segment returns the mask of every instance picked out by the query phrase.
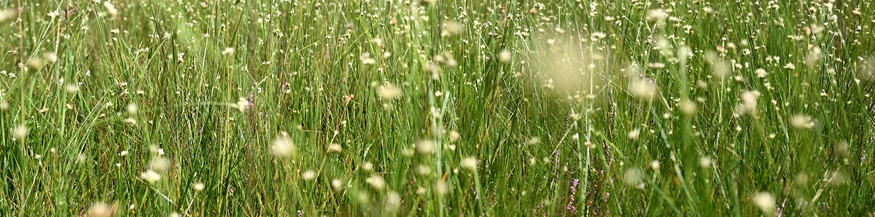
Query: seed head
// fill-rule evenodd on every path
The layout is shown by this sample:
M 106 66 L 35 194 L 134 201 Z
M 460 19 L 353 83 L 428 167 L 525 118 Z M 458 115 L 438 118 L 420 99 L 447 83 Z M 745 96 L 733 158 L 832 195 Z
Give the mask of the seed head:
M 774 214 L 776 200 L 774 196 L 770 193 L 766 192 L 760 192 L 756 194 L 755 194 L 752 199 L 755 206 L 756 206 L 763 212 L 768 216 L 768 215 L 772 215 L 773 212 Z
M 8 8 L 10 9 L 0 9 L 0 23 L 1 23 L 12 18 L 17 16 L 17 12 L 16 9 Z
M 317 175 L 316 172 L 315 172 L 311 170 L 307 170 L 301 174 L 302 179 L 307 180 L 305 181 L 310 181 L 316 178 Z
M 385 181 L 382 176 L 376 175 L 372 175 L 372 176 L 366 179 L 365 182 L 367 183 L 373 188 L 377 190 L 382 190 L 385 186 L 386 185 Z
M 466 157 L 461 160 L 460 165 L 464 168 L 472 170 L 477 170 L 477 159 L 474 157 Z
M 28 134 L 29 130 L 27 126 L 22 124 L 23 125 L 19 125 L 11 129 L 11 133 L 14 139 L 15 138 L 17 140 L 24 140 Z
M 393 100 L 398 98 L 402 95 L 401 89 L 392 84 L 387 84 L 380 87 L 379 86 L 378 93 L 377 91 L 379 97 L 384 100 Z
M 198 182 L 194 184 L 193 187 L 194 190 L 199 192 L 200 191 L 204 190 L 205 189 L 205 185 L 203 183 L 199 182 Z
M 109 204 L 102 202 L 97 202 L 92 204 L 87 213 L 87 217 L 110 217 L 115 216 L 115 211 L 116 209 L 114 204 Z
M 151 184 L 153 184 L 161 179 L 161 175 L 158 173 L 150 169 L 140 174 L 140 178 L 146 181 Z
M 512 55 L 510 51 L 506 50 L 502 50 L 499 54 L 499 60 L 504 63 L 510 63 L 510 62 L 512 59 Z
M 272 155 L 279 157 L 287 157 L 293 154 L 295 150 L 294 145 L 292 141 L 284 131 L 283 133 L 274 139 L 271 143 L 270 150 Z

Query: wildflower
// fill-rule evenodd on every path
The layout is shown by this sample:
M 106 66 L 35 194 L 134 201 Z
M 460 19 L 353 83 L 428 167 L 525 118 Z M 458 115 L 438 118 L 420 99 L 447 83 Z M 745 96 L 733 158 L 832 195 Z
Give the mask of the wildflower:
M 51 52 L 45 52 L 47 53 L 43 53 L 42 58 L 43 56 L 43 59 L 51 63 L 56 62 L 58 58 L 56 53 Z
M 754 195 L 752 199 L 755 205 L 763 212 L 767 215 L 771 215 L 775 210 L 775 198 L 771 193 L 765 192 L 758 192 L 758 193 Z
M 679 107 L 681 111 L 682 112 L 686 115 L 691 116 L 695 114 L 697 109 L 697 107 L 695 103 L 687 99 L 686 99 L 679 101 Z
M 198 182 L 194 184 L 193 187 L 194 190 L 199 192 L 200 191 L 204 190 L 205 189 L 205 185 L 203 183 L 199 182 Z
M 8 8 L 10 9 L 4 9 L 0 10 L 0 22 L 3 22 L 17 16 L 17 14 L 16 9 Z
M 466 157 L 462 159 L 460 163 L 463 168 L 469 169 L 473 171 L 473 170 L 477 170 L 477 159 L 474 157 Z
M 149 146 L 149 149 L 152 154 L 157 154 L 159 156 L 163 156 L 164 154 L 164 153 L 163 149 L 158 146 L 153 144 Z
M 315 172 L 311 170 L 306 170 L 308 171 L 303 172 L 301 176 L 304 180 L 308 181 L 312 180 L 316 178 L 316 174 Z
M 755 91 L 746 91 L 741 94 L 741 104 L 738 105 L 736 109 L 738 114 L 755 114 L 757 110 L 758 103 L 757 102 L 757 98 L 758 98 L 760 94 L 759 92 L 754 90 Z
M 429 140 L 420 140 L 420 141 L 416 143 L 416 148 L 418 153 L 425 155 L 429 155 L 432 154 L 435 150 L 435 145 L 433 141 Z
M 135 115 L 137 112 L 138 108 L 137 104 L 133 103 L 129 103 L 126 107 L 126 109 L 127 113 L 131 115 Z
M 665 10 L 661 9 L 654 9 L 649 11 L 648 12 L 646 17 L 648 21 L 655 22 L 660 22 L 665 20 L 668 16 L 668 15 Z
M 730 64 L 726 61 L 720 57 L 713 51 L 710 51 L 705 54 L 705 60 L 711 65 L 712 74 L 721 79 L 727 77 L 730 73 Z
M 334 179 L 331 181 L 331 185 L 334 189 L 339 190 L 344 186 L 341 185 L 343 185 L 342 181 L 338 179 Z
M 159 172 L 163 172 L 167 170 L 170 166 L 170 161 L 166 158 L 162 157 L 158 157 L 154 158 L 150 161 L 149 166 L 150 170 L 158 171 Z
M 595 32 L 591 34 L 590 37 L 592 41 L 597 41 L 601 39 L 606 37 L 607 36 L 606 33 L 600 32 Z
M 6 111 L 10 108 L 10 104 L 8 102 L 0 100 L 0 110 L 5 111 Z
M 628 138 L 634 140 L 638 140 L 640 133 L 640 129 L 636 128 L 628 132 L 627 135 Z
M 288 137 L 284 131 L 281 135 L 276 138 L 271 142 L 271 146 L 270 148 L 271 154 L 277 157 L 286 157 L 294 153 L 294 145 L 289 137 Z
M 454 130 L 452 130 L 449 134 L 449 140 L 450 142 L 454 142 L 459 140 L 461 135 L 460 134 L 460 133 Z
M 806 65 L 809 67 L 815 67 L 822 57 L 822 50 L 818 47 L 813 47 L 809 52 L 805 60 Z
M 800 114 L 795 114 L 797 115 L 793 115 L 790 119 L 790 123 L 792 127 L 799 129 L 809 129 L 813 127 L 814 127 L 814 122 L 813 122 L 811 117 L 806 115 Z
M 366 161 L 362 165 L 362 169 L 366 171 L 373 171 L 374 167 L 375 166 L 371 163 Z
M 512 55 L 510 51 L 506 50 L 502 50 L 499 54 L 499 60 L 504 63 L 510 63 L 511 59 L 512 59 Z
M 450 188 L 448 183 L 446 181 L 440 180 L 435 185 L 434 189 L 437 194 L 444 195 L 448 193 Z
M 650 162 L 650 167 L 654 170 L 659 170 L 660 168 L 660 162 L 658 160 L 654 160 Z
M 566 210 L 573 214 L 577 214 L 577 208 L 575 204 L 575 196 L 577 187 L 579 183 L 579 179 L 574 179 L 571 188 L 570 186 L 571 193 L 569 198 L 569 202 L 566 206 Z
M 65 85 L 65 91 L 68 93 L 72 94 L 78 92 L 79 88 L 79 85 L 74 83 L 70 83 Z
M 372 175 L 372 176 L 366 179 L 365 182 L 369 184 L 372 187 L 377 190 L 382 190 L 385 186 L 386 185 L 385 181 L 382 176 L 376 175 Z
M 635 187 L 641 189 L 643 189 L 644 185 L 643 178 L 644 178 L 644 174 L 640 169 L 636 168 L 630 168 L 625 171 L 623 177 L 623 182 L 627 185 Z
M 223 55 L 233 55 L 235 52 L 235 48 L 231 47 L 228 47 L 224 49 L 221 53 Z
M 27 135 L 29 130 L 27 126 L 22 124 L 11 129 L 11 133 L 14 139 L 15 138 L 17 140 L 23 140 L 25 139 Z
M 360 57 L 361 62 L 362 60 L 362 64 L 367 65 L 372 65 L 376 63 L 376 60 L 372 58 L 371 58 L 369 53 L 365 52 Z
M 27 65 L 34 69 L 40 69 L 45 65 L 44 61 L 41 58 L 35 57 L 27 60 Z
M 108 13 L 114 18 L 118 16 L 118 10 L 115 6 L 115 5 L 110 2 L 110 1 L 106 1 L 105 0 L 104 5 Z
M 699 159 L 699 166 L 703 168 L 705 168 L 710 167 L 710 166 L 712 163 L 712 161 L 710 157 L 704 156 Z
M 526 142 L 527 145 L 534 145 L 540 143 L 540 139 L 537 137 L 533 137 L 529 139 Z
M 87 217 L 110 217 L 115 216 L 115 212 L 116 208 L 114 204 L 113 205 L 107 204 L 103 202 L 97 202 L 92 204 L 87 213 Z
M 416 168 L 417 174 L 425 176 L 431 174 L 431 168 L 429 166 L 423 165 L 418 165 Z
M 394 191 L 390 191 L 386 199 L 386 209 L 390 211 L 395 211 L 399 208 L 401 204 L 401 199 L 402 201 L 400 194 Z
M 130 125 L 136 125 L 137 123 L 136 119 L 130 118 L 126 118 L 121 121 Z
M 154 171 L 150 169 L 140 174 L 140 178 L 146 181 L 151 184 L 153 184 L 161 179 L 161 175 Z
M 245 110 L 249 108 L 251 105 L 248 100 L 242 97 L 240 97 L 237 103 L 231 106 L 236 108 L 241 112 L 245 112 Z
M 334 143 L 330 143 L 328 147 L 328 151 L 334 153 L 338 153 L 342 151 L 343 149 L 341 145 Z
M 765 78 L 767 75 L 767 71 L 765 69 L 759 68 L 755 70 L 755 73 L 757 77 L 761 78 Z
M 646 101 L 652 101 L 656 94 L 656 87 L 653 82 L 643 78 L 633 78 L 630 82 L 630 91 L 632 95 Z
M 380 87 L 377 92 L 379 97 L 384 100 L 393 100 L 398 98 L 402 95 L 401 89 L 392 84 L 387 84 Z
M 463 28 L 461 24 L 455 21 L 451 20 L 448 20 L 443 23 L 443 32 L 440 34 L 443 36 L 452 36 L 460 34 Z

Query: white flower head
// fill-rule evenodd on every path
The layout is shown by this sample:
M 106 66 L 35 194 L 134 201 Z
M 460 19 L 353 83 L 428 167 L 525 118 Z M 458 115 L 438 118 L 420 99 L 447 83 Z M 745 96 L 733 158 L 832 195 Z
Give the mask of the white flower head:
M 14 139 L 15 138 L 17 140 L 22 140 L 26 138 L 28 134 L 29 130 L 27 126 L 22 124 L 23 125 L 19 125 L 11 129 L 11 133 Z
M 386 187 L 384 186 L 386 185 L 385 181 L 382 176 L 376 175 L 372 175 L 372 176 L 366 179 L 365 182 L 367 183 L 373 188 L 377 190 L 381 190 Z
M 153 184 L 161 179 L 161 175 L 158 173 L 150 169 L 140 174 L 140 178 L 146 181 L 151 184 Z
M 477 170 L 477 165 L 478 163 L 476 158 L 474 157 L 466 157 L 462 159 L 460 163 L 462 167 L 474 171 L 472 170 Z
M 401 89 L 392 84 L 388 84 L 381 86 L 377 91 L 378 96 L 382 99 L 385 100 L 393 100 L 399 98 L 402 94 Z
M 758 192 L 758 193 L 754 195 L 752 199 L 754 204 L 755 205 L 763 212 L 767 215 L 770 215 L 775 212 L 775 206 L 776 200 L 774 196 L 770 193 L 766 192 Z
M 510 63 L 510 62 L 512 59 L 512 54 L 510 51 L 506 50 L 502 50 L 499 54 L 499 60 L 503 63 Z
M 270 150 L 271 154 L 277 157 L 286 157 L 291 155 L 295 153 L 295 148 L 293 143 L 291 139 L 285 132 L 278 136 L 271 142 Z

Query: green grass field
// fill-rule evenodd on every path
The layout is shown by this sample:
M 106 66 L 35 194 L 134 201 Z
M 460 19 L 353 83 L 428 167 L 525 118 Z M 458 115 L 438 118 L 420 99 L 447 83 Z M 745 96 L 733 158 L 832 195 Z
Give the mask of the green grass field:
M 320 0 L 137 0 L 0 0 L 0 209 L 1 216 L 700 216 L 875 216 L 875 102 L 871 95 L 875 82 L 875 5 L 869 1 L 764 1 L 664 0 L 577 1 L 379 0 L 330 1 Z

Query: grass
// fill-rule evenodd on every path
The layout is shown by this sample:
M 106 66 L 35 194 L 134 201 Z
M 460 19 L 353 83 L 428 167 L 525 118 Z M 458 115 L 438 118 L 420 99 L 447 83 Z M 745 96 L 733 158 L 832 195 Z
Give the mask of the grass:
M 875 156 L 872 88 L 875 63 L 873 30 L 875 5 L 866 1 L 614 1 L 246 1 L 166 1 L 4 0 L 0 2 L 0 157 L 0 215 L 14 216 L 506 216 L 872 216 L 875 199 Z

